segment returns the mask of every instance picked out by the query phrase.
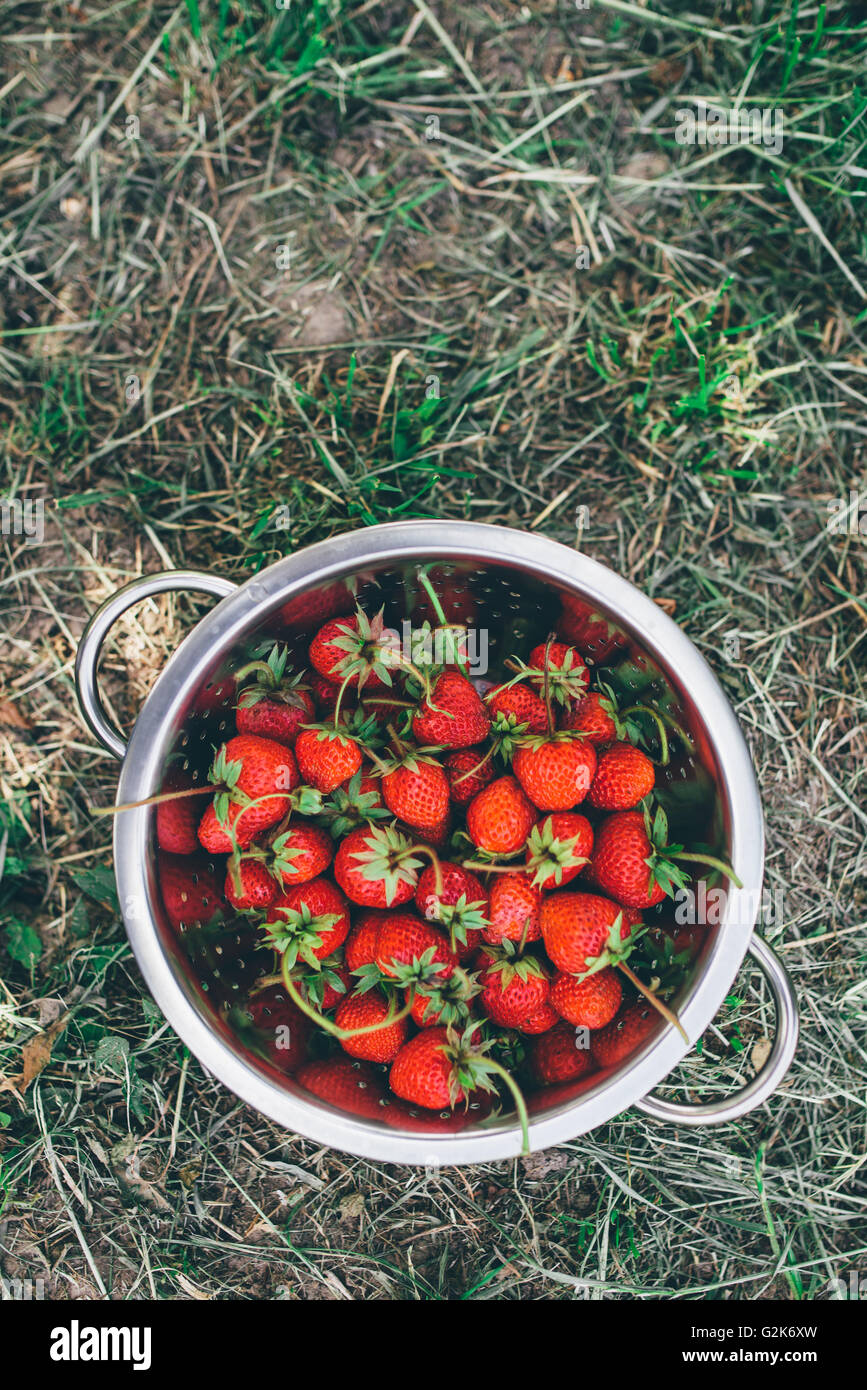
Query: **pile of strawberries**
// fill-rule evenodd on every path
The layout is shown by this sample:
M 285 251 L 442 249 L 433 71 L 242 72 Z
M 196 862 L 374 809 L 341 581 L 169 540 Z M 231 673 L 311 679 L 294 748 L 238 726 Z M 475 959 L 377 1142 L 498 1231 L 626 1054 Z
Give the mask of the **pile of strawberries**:
M 543 633 L 524 659 L 508 659 L 503 682 L 469 678 L 464 626 L 448 620 L 429 582 L 430 614 L 422 635 L 447 633 L 446 658 L 438 667 L 407 654 L 381 612 L 345 611 L 317 626 L 301 669 L 290 669 L 287 644 L 279 641 L 236 674 L 231 690 L 236 732 L 215 751 L 207 794 L 176 766 L 170 771 L 156 813 L 162 895 L 168 918 L 181 934 L 204 930 L 218 916 L 240 923 L 258 973 L 229 1017 L 249 1047 L 313 1095 L 344 1110 L 412 1129 L 458 1129 L 511 1101 L 526 1124 L 524 1094 L 553 1086 L 582 1090 L 598 1070 L 618 1065 L 649 1035 L 662 1015 L 677 1024 L 665 1003 L 690 957 L 691 935 L 645 922 L 644 914 L 688 881 L 683 861 L 702 858 L 667 842 L 667 819 L 654 797 L 658 764 L 668 761 L 670 729 L 651 707 L 619 708 L 603 667 L 622 656 L 620 636 L 574 599 L 565 600 L 556 633 Z

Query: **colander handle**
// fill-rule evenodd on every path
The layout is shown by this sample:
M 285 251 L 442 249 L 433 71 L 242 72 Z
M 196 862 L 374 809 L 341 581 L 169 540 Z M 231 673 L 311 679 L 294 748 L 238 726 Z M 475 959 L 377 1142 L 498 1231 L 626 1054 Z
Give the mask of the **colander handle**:
M 91 618 L 82 636 L 76 656 L 75 681 L 79 703 L 86 722 L 105 749 L 118 759 L 124 759 L 127 742 L 107 718 L 98 690 L 97 669 L 101 648 L 110 628 L 122 613 L 143 599 L 168 591 L 185 591 L 202 592 L 222 599 L 238 588 L 232 581 L 200 572 L 179 570 L 155 573 L 133 580 L 108 599 Z
M 766 977 L 773 996 L 776 1014 L 776 1033 L 768 1059 L 758 1075 L 743 1089 L 728 1099 L 689 1106 L 666 1101 L 649 1096 L 636 1103 L 636 1107 L 653 1118 L 688 1126 L 715 1125 L 739 1118 L 753 1110 L 770 1097 L 788 1070 L 796 1049 L 799 1028 L 797 1000 L 792 982 L 780 958 L 762 938 L 752 935 L 748 950 Z

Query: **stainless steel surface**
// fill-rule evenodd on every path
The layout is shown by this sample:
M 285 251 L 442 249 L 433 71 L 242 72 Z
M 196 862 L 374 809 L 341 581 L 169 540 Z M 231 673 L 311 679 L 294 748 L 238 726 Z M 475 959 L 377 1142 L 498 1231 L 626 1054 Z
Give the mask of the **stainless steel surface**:
M 130 739 L 119 782 L 118 803 L 135 802 L 154 795 L 204 681 L 212 685 L 289 599 L 345 576 L 395 572 L 414 563 L 469 562 L 477 574 L 491 576 L 493 622 L 521 622 L 534 584 L 577 594 L 614 619 L 679 692 L 689 722 L 700 731 L 703 763 L 714 783 L 725 853 L 744 886 L 729 892 L 722 921 L 713 932 L 689 984 L 676 1004 L 689 1038 L 695 1041 L 710 1023 L 733 980 L 750 943 L 762 881 L 763 833 L 760 801 L 748 750 L 730 705 L 705 660 L 664 612 L 623 578 L 581 554 L 534 534 L 472 523 L 406 522 L 371 528 L 336 537 L 285 558 L 231 592 L 191 632 L 175 652 L 145 702 Z M 504 1158 L 519 1153 L 522 1139 L 512 1117 L 449 1135 L 411 1133 L 335 1111 L 284 1079 L 277 1081 L 240 1046 L 194 988 L 166 933 L 154 867 L 152 807 L 140 807 L 116 815 L 114 841 L 118 888 L 130 941 L 148 986 L 171 1025 L 206 1068 L 244 1100 L 288 1129 L 372 1159 L 408 1163 L 462 1163 Z M 672 1027 L 662 1027 L 622 1068 L 603 1074 L 580 1095 L 531 1115 L 531 1145 L 536 1150 L 573 1138 L 630 1107 L 658 1085 L 690 1048 Z M 144 590 L 130 586 L 95 615 L 80 664 L 88 722 L 111 753 L 122 757 L 124 743 L 105 720 L 95 692 L 95 658 L 107 627 Z M 232 589 L 226 582 L 196 574 L 194 586 L 221 593 Z M 142 582 L 173 588 L 184 576 L 175 574 Z M 782 1020 L 795 1014 L 792 996 Z
M 762 1069 L 748 1085 L 725 1099 L 689 1106 L 648 1096 L 636 1102 L 636 1107 L 653 1118 L 690 1126 L 719 1124 L 740 1118 L 766 1101 L 776 1089 L 788 1070 L 797 1046 L 799 1028 L 797 1004 L 792 982 L 778 956 L 762 938 L 753 934 L 747 949 L 767 979 L 774 999 L 776 1018 L 776 1030 L 770 1053 Z
M 235 590 L 236 585 L 219 577 L 193 571 L 169 571 L 141 577 L 121 589 L 102 605 L 89 622 L 82 636 L 76 656 L 75 678 L 79 702 L 89 727 L 108 752 L 120 760 L 126 755 L 127 743 L 119 732 L 108 720 L 98 691 L 97 668 L 103 642 L 112 625 L 128 608 L 146 598 L 169 591 L 196 591 L 222 598 Z

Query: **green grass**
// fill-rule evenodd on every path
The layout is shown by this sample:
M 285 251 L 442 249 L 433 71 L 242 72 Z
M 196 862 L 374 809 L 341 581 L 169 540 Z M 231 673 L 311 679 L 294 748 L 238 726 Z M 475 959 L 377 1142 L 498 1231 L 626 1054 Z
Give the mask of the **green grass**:
M 1 1269 L 47 1280 L 54 1295 L 376 1298 L 661 1297 L 724 1299 L 825 1297 L 829 1279 L 863 1268 L 864 996 L 864 539 L 826 531 L 827 503 L 862 485 L 867 307 L 867 28 L 856 4 L 644 6 L 600 0 L 587 13 L 562 0 L 535 6 L 271 5 L 223 0 L 84 8 L 25 2 L 0 13 L 6 69 L 0 79 L 0 495 L 49 498 L 43 546 L 5 535 L 0 598 L 8 639 L 0 700 L 0 1067 L 15 1077 L 25 1049 L 69 1009 L 47 1067 L 25 1093 L 0 1092 Z M 471 518 L 538 530 L 567 543 L 579 545 L 664 602 L 717 671 L 752 743 L 768 814 L 768 886 L 785 891 L 783 918 L 765 927 L 796 977 L 805 1025 L 792 1074 L 768 1108 L 722 1130 L 680 1131 L 627 1114 L 591 1135 L 522 1162 L 429 1175 L 356 1161 L 279 1132 L 202 1074 L 142 991 L 111 896 L 109 826 L 91 808 L 112 803 L 115 773 L 77 717 L 71 683 L 76 638 L 95 604 L 134 574 L 181 564 L 239 577 L 328 534 L 401 517 Z M 721 1097 L 749 1075 L 753 1048 L 773 1027 L 760 979 L 747 967 L 705 1038 L 666 1088 L 683 1099 Z M 149 604 L 122 626 L 105 662 L 104 684 L 119 720 L 129 726 L 154 676 L 202 606 L 178 598 Z M 783 109 L 784 147 L 678 145 L 675 112 L 697 101 Z

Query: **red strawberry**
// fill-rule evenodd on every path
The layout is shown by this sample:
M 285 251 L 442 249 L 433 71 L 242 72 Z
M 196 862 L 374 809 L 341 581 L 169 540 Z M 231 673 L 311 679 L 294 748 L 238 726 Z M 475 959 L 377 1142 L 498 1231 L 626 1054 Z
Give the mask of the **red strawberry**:
M 339 1028 L 348 1030 L 366 1028 L 380 1023 L 384 1026 L 352 1036 L 340 1039 L 341 1046 L 349 1055 L 373 1062 L 388 1063 L 394 1059 L 406 1040 L 409 1030 L 409 1023 L 405 1017 L 393 1022 L 384 1022 L 397 1012 L 394 1002 L 378 992 L 368 992 L 361 994 L 356 993 L 341 1001 L 336 1010 L 334 1021 Z
M 532 1041 L 530 1055 L 532 1069 L 538 1081 L 545 1086 L 577 1079 L 593 1069 L 593 1062 L 589 1048 L 580 1046 L 584 1038 L 565 1022 L 561 1022 Z
M 655 782 L 655 771 L 653 763 L 644 753 L 629 743 L 617 743 L 599 754 L 597 768 L 587 798 L 588 804 L 598 809 L 618 811 L 631 809 L 653 790 Z
M 450 786 L 451 801 L 460 806 L 466 805 L 493 779 L 494 771 L 490 757 L 484 760 L 485 755 L 474 749 L 462 749 L 451 752 L 446 759 L 445 767 Z
M 526 862 L 535 884 L 541 888 L 548 889 L 565 885 L 580 874 L 588 861 L 593 847 L 593 830 L 587 818 L 577 812 L 563 812 L 550 815 L 534 827 L 528 839 Z
M 430 965 L 436 967 L 436 974 L 444 978 L 451 975 L 457 964 L 457 958 L 450 948 L 447 936 L 410 912 L 395 912 L 388 914 L 381 926 L 377 946 L 375 964 L 384 975 L 397 978 L 400 973 L 396 967 L 409 966 L 431 953 L 427 958 Z
M 224 890 L 226 899 L 237 911 L 254 910 L 264 910 L 272 904 L 277 895 L 277 884 L 262 859 L 241 855 L 233 855 L 229 860 Z
M 451 1053 L 449 1033 L 445 1026 L 428 1028 L 419 1033 L 401 1048 L 392 1065 L 389 1075 L 389 1085 L 395 1094 L 408 1102 L 433 1110 L 450 1109 L 464 1099 L 464 1093 L 455 1075 L 455 1064 Z
M 591 1034 L 590 1047 L 593 1058 L 599 1067 L 605 1068 L 616 1065 L 623 1061 L 650 1036 L 659 1020 L 659 1015 L 654 1008 L 639 999 L 631 1004 L 613 1021 L 600 1031 Z
M 346 900 L 338 888 L 325 878 L 320 878 L 292 888 L 279 895 L 268 910 L 266 921 L 270 926 L 269 941 L 275 949 L 285 955 L 291 966 L 299 958 L 313 964 L 330 956 L 342 945 L 349 931 L 350 923 Z
M 662 901 L 669 886 L 682 887 L 687 880 L 681 870 L 665 858 L 665 850 L 658 847 L 648 833 L 645 817 L 639 811 L 624 811 L 608 816 L 598 828 L 592 864 L 596 880 L 602 890 L 627 907 L 645 909 Z
M 610 659 L 613 654 L 627 645 L 627 638 L 617 627 L 589 604 L 573 595 L 564 595 L 562 599 L 562 610 L 558 625 L 559 634 L 577 647 L 582 654 L 591 659 L 596 666 Z
M 547 685 L 548 697 L 559 704 L 570 706 L 585 693 L 589 675 L 579 653 L 572 647 L 556 641 L 535 646 L 529 655 L 527 667 L 522 668 L 525 679 L 531 680 L 543 696 Z
M 340 691 L 340 685 L 328 681 L 316 671 L 311 671 L 308 676 L 308 682 L 320 710 L 324 714 L 332 714 L 335 708 Z M 341 703 L 342 709 L 354 703 L 354 693 L 350 691 L 345 691 Z
M 467 747 L 482 741 L 488 734 L 490 723 L 480 697 L 471 683 L 456 671 L 446 670 L 437 679 L 430 698 L 423 700 L 412 722 L 413 733 L 419 745 L 436 745 L 453 749 Z
M 581 803 L 589 790 L 596 768 L 596 753 L 592 745 L 578 736 L 567 732 L 522 741 L 516 750 L 513 759 L 513 771 L 525 794 L 535 806 L 544 811 L 567 811 Z
M 578 975 L 586 973 L 596 961 L 604 956 L 606 965 L 617 950 L 619 943 L 630 939 L 632 929 L 623 919 L 622 911 L 617 903 L 596 895 L 566 891 L 560 891 L 544 897 L 541 908 L 540 923 L 546 951 L 551 961 L 559 970 Z
M 299 821 L 293 821 L 287 830 L 275 839 L 270 846 L 274 871 L 279 874 L 285 887 L 296 887 L 320 876 L 330 865 L 333 855 L 333 843 L 328 833 L 319 827 Z
M 399 765 L 386 772 L 382 779 L 382 791 L 387 808 L 397 817 L 412 827 L 424 830 L 436 829 L 446 818 L 449 808 L 449 783 L 445 772 L 441 766 L 427 757 L 410 755 Z
M 362 758 L 358 743 L 347 735 L 332 728 L 318 727 L 304 729 L 298 736 L 295 745 L 295 752 L 303 781 L 326 795 L 350 779 L 361 768 Z
M 353 605 L 352 593 L 344 580 L 339 580 L 314 587 L 294 597 L 282 606 L 278 614 L 279 622 L 293 633 L 309 631 L 336 614 L 351 612 Z
M 266 659 L 253 660 L 235 674 L 239 685 L 246 681 L 249 676 L 255 676 L 255 682 L 243 687 L 239 696 L 236 717 L 238 732 L 271 738 L 292 747 L 302 725 L 315 720 L 315 705 L 310 692 L 300 684 L 302 675 L 293 673 L 287 666 L 287 651 L 275 644 Z
M 490 889 L 489 906 L 489 926 L 482 932 L 486 941 L 496 944 L 505 939 L 517 941 L 523 937 L 526 943 L 541 939 L 541 931 L 539 923 L 542 898 L 541 892 L 533 883 L 530 875 L 518 872 L 497 875 Z
M 157 842 L 160 849 L 173 854 L 188 855 L 195 853 L 199 847 L 197 828 L 202 812 L 205 797 L 190 796 L 158 803 L 156 810 L 156 822 Z M 192 777 L 176 765 L 168 770 L 161 789 L 164 793 L 192 789 L 196 784 Z
M 330 620 L 316 634 L 309 651 L 311 665 L 328 681 L 358 689 L 362 687 L 368 690 L 392 684 L 391 670 L 395 667 L 394 653 L 400 651 L 400 639 L 397 632 L 384 626 L 382 610 L 371 619 L 359 608 L 354 615 Z
M 365 907 L 390 908 L 408 902 L 414 895 L 423 859 L 409 839 L 392 827 L 371 826 L 352 831 L 341 843 L 334 862 L 334 875 L 346 894 L 354 902 Z
M 467 957 L 479 946 L 487 919 L 488 896 L 477 877 L 459 864 L 441 863 L 442 888 L 438 894 L 436 887 L 436 871 L 432 865 L 425 869 L 420 878 L 415 896 L 416 907 L 426 920 L 440 924 L 449 935 L 453 948 L 460 959 Z
M 612 703 L 609 697 L 594 691 L 583 696 L 571 709 L 567 710 L 560 723 L 562 729 L 581 731 L 588 742 L 598 745 L 612 742 L 617 736 L 617 727 L 612 712 Z
M 220 886 L 211 866 L 201 858 L 183 857 L 162 853 L 158 857 L 158 871 L 161 895 L 167 916 L 175 928 L 184 929 L 211 921 L 219 909 L 221 902 Z
M 496 728 L 513 731 L 519 729 L 531 734 L 544 732 L 547 728 L 547 712 L 544 702 L 529 685 L 519 684 L 496 686 L 485 695 L 485 703 Z
M 467 810 L 467 830 L 474 844 L 481 849 L 493 854 L 511 854 L 523 846 L 535 820 L 534 809 L 514 777 L 505 775 L 492 782 L 474 797 Z
M 226 791 L 219 791 L 199 827 L 199 840 L 213 852 L 231 852 L 236 848 L 248 848 L 257 834 L 280 821 L 290 808 L 289 794 L 299 783 L 298 771 L 292 751 L 273 740 L 250 735 L 238 735 L 223 745 L 216 756 L 211 773 L 212 780 L 225 786 Z
M 540 962 L 530 955 L 525 955 L 511 942 L 505 942 L 502 948 L 495 947 L 485 954 L 488 963 L 481 976 L 482 992 L 479 1003 L 490 1019 L 504 1027 L 515 1028 L 538 1012 L 547 1001 L 550 987 L 548 976 Z
M 548 1031 L 557 1025 L 560 1021 L 560 1016 L 551 1005 L 550 1000 L 545 1003 L 519 1026 L 519 1031 L 526 1035 L 539 1035 Z
M 382 1119 L 386 1104 L 385 1092 L 377 1073 L 365 1063 L 353 1060 L 347 1056 L 338 1056 L 325 1060 L 308 1063 L 297 1072 L 295 1079 L 301 1087 L 339 1110 L 368 1118 Z
M 347 967 L 352 973 L 364 966 L 374 964 L 381 925 L 388 914 L 375 910 L 369 910 L 359 914 L 345 942 L 344 952 Z
M 579 980 L 573 975 L 559 972 L 551 983 L 550 1004 L 567 1022 L 593 1029 L 603 1029 L 616 1014 L 622 1000 L 622 989 L 614 969 L 606 968 Z
M 243 1008 L 246 1024 L 240 1029 L 243 1038 L 251 1027 L 254 1031 L 251 1040 L 265 1051 L 272 1064 L 287 1074 L 292 1074 L 305 1059 L 311 1024 L 278 984 L 258 992 L 249 998 Z

